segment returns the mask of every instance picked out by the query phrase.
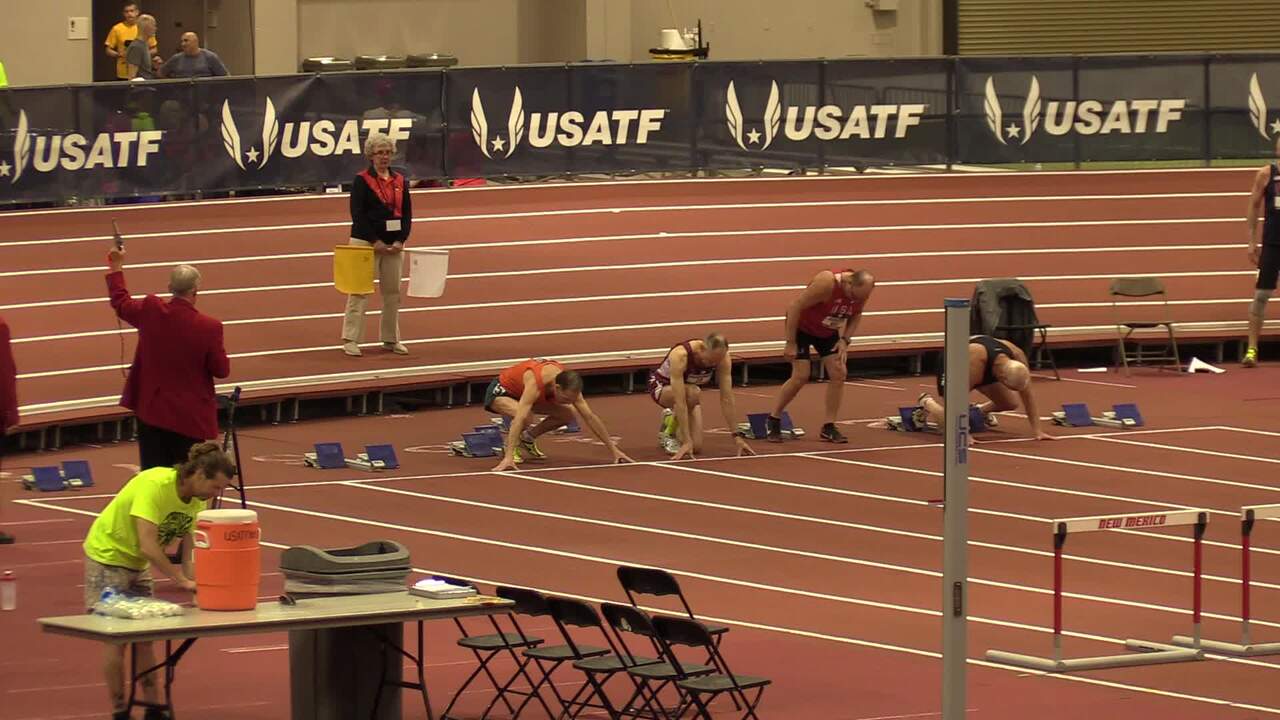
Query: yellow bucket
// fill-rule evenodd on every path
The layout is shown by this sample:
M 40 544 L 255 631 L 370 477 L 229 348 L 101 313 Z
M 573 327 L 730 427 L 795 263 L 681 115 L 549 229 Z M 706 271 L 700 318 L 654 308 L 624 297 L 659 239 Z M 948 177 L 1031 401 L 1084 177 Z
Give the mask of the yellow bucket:
M 363 295 L 372 294 L 374 289 L 374 253 L 372 246 L 339 245 L 334 247 L 334 286 L 341 293 L 351 295 Z

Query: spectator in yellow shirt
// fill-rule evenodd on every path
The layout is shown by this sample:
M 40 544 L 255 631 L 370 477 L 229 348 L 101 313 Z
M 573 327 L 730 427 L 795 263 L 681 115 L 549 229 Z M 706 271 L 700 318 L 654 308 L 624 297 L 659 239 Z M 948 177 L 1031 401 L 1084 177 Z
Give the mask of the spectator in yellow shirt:
M 206 508 L 206 501 L 218 496 L 230 482 L 236 470 L 232 460 L 213 441 L 192 446 L 185 462 L 177 466 L 157 467 L 142 471 L 130 480 L 94 521 L 83 544 L 85 555 L 84 603 L 90 612 L 107 587 L 131 596 L 152 596 L 152 581 L 148 567 L 154 567 L 175 582 L 181 590 L 196 591 L 188 558 L 179 566 L 172 563 L 165 553 L 164 547 L 191 535 L 197 514 Z M 123 668 L 124 646 L 107 643 L 104 660 L 104 676 L 116 720 L 127 719 Z M 139 643 L 133 647 L 142 667 L 153 667 L 156 663 L 150 643 Z M 149 703 L 158 701 L 153 673 L 143 679 L 143 696 Z M 161 715 L 152 708 L 145 714 L 148 720 Z M 194 545 L 188 540 L 184 546 L 190 549 Z
M 131 2 L 122 6 L 123 21 L 114 25 L 111 29 L 105 41 L 105 49 L 108 56 L 116 59 L 116 75 L 119 80 L 130 80 L 126 58 L 127 47 L 137 38 L 138 32 L 139 4 Z M 150 56 L 157 56 L 157 42 L 154 35 L 147 40 Z

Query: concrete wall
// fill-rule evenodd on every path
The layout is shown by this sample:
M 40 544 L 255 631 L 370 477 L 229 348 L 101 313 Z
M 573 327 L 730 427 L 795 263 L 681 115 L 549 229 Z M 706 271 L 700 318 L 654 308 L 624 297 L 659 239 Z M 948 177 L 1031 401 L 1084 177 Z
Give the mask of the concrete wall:
M 255 73 L 254 46 L 256 35 L 253 28 L 252 0 L 204 0 L 207 4 L 206 30 L 202 38 L 202 45 L 216 53 L 232 75 L 251 75 Z M 285 3 L 278 1 L 259 4 L 266 7 L 276 8 L 278 2 L 282 7 Z M 279 38 L 269 40 L 274 44 Z
M 40 0 L 33 2 L 5 2 L 5 19 L 10 28 L 0 58 L 4 63 L 11 86 L 45 85 L 92 82 L 92 52 L 100 52 L 106 35 L 95 37 L 91 30 L 87 40 L 67 40 L 67 23 L 69 17 L 92 18 L 92 0 Z

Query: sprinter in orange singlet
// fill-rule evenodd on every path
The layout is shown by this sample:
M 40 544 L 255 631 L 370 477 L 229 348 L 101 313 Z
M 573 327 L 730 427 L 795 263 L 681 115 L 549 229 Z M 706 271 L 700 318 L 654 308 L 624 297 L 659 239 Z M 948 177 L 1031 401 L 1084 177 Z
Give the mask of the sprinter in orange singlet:
M 516 469 L 517 463 L 530 459 L 541 459 L 546 457 L 535 442 L 538 437 L 570 422 L 576 411 L 584 426 L 611 451 L 614 463 L 635 462 L 617 447 L 603 422 L 590 408 L 582 394 L 582 378 L 577 372 L 566 369 L 557 361 L 534 358 L 507 368 L 488 386 L 484 398 L 484 409 L 512 418 L 506 441 L 504 456 L 493 471 Z M 530 414 L 545 415 L 541 422 L 530 428 Z

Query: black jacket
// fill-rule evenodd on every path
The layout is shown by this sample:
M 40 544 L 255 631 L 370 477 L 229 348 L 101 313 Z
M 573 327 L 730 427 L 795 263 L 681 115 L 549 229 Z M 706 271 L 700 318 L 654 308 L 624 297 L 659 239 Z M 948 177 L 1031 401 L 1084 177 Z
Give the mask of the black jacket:
M 388 233 L 385 229 L 387 220 L 393 217 L 391 212 L 363 178 L 357 175 L 354 180 L 350 196 L 350 210 L 352 221 L 350 237 L 373 242 L 380 240 L 387 244 L 407 241 L 411 230 L 412 213 L 409 183 L 406 177 L 401 210 L 401 231 Z M 392 169 L 392 175 L 402 174 Z

